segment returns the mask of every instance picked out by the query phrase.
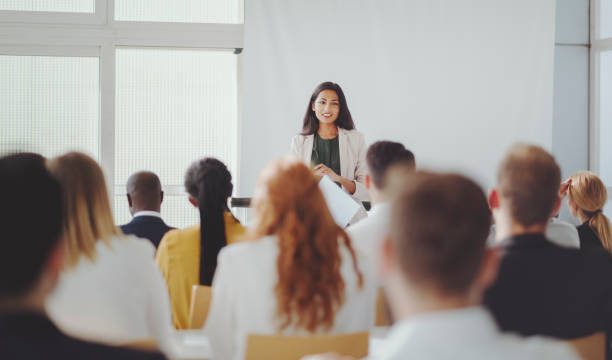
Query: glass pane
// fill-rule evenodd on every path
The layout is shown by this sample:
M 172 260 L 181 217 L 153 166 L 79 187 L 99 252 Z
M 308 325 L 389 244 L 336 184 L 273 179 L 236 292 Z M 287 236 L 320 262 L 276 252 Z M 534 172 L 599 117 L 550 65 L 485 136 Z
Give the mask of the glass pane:
M 608 0 L 601 0 L 600 3 L 600 13 L 599 11 L 600 17 L 600 38 L 607 38 L 612 37 L 612 1 Z
M 0 0 L 0 10 L 27 11 L 56 12 L 92 13 L 95 13 L 95 0 Z
M 124 21 L 174 22 L 195 23 L 225 23 L 234 24 L 243 23 L 243 0 L 115 0 L 115 20 Z
M 37 152 L 49 157 L 58 155 L 69 150 L 84 151 L 98 160 L 99 148 L 99 71 L 98 58 L 74 57 L 18 56 L 0 56 L 0 152 L 30 151 Z
M 192 226 L 199 223 L 199 217 L 198 210 L 190 204 L 186 195 L 165 195 L 161 208 L 162 219 L 170 226 L 180 228 Z M 131 220 L 131 215 L 129 211 L 127 200 L 125 195 L 115 196 L 115 219 L 117 224 L 120 225 L 127 223 Z
M 146 49 L 118 48 L 116 58 L 115 180 L 115 185 L 123 186 L 131 174 L 139 170 L 149 170 L 158 174 L 163 186 L 183 186 L 185 172 L 192 162 L 206 156 L 216 157 L 227 165 L 233 176 L 235 183 L 237 160 L 237 59 L 233 52 L 187 49 Z M 184 212 L 174 215 L 181 217 Z
M 599 138 L 600 149 L 599 150 L 600 175 L 602 179 L 607 186 L 612 186 L 612 136 L 609 135 L 612 134 L 612 51 L 606 51 L 601 53 L 600 62 L 600 112 L 599 117 L 600 121 Z

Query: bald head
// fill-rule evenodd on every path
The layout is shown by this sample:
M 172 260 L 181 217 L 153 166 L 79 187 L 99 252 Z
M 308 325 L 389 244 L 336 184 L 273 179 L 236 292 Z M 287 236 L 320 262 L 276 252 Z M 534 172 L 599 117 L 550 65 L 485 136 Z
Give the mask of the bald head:
M 154 211 L 159 212 L 162 200 L 163 200 L 163 194 L 160 181 L 158 177 L 154 172 L 143 171 L 132 174 L 129 178 L 127 184 L 127 194 L 131 215 L 139 211 Z

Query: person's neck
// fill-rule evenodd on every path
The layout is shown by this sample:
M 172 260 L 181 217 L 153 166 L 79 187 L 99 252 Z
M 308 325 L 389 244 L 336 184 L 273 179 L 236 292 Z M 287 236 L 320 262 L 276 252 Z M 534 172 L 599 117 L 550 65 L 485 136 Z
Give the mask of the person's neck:
M 377 189 L 373 186 L 371 186 L 368 190 L 368 192 L 370 196 L 370 201 L 372 206 L 380 204 L 385 202 L 388 201 L 388 200 L 381 191 Z
M 534 224 L 529 226 L 525 226 L 512 220 L 506 221 L 500 221 L 496 222 L 496 238 L 499 242 L 504 239 L 516 236 L 527 234 L 545 234 L 547 225 L 547 223 L 539 224 Z
M 339 131 L 335 124 L 333 123 L 323 123 L 319 122 L 319 127 L 317 132 L 320 137 L 324 139 L 332 139 L 338 136 Z
M 585 215 L 581 212 L 579 212 L 578 215 L 578 220 L 579 220 L 581 224 L 583 224 L 588 221 L 589 221 L 590 218 Z
M 389 279 L 396 284 L 391 286 L 388 282 L 385 289 L 392 312 L 395 319 L 400 320 L 406 319 L 419 314 L 460 309 L 481 305 L 482 298 L 480 293 L 475 289 L 470 290 L 464 295 L 451 296 L 427 289 L 407 286 L 402 278 L 397 279 Z
M 45 297 L 34 294 L 29 294 L 21 297 L 6 299 L 0 299 L 0 312 L 3 313 L 30 312 L 39 313 L 43 315 L 47 314 L 46 313 L 45 306 Z

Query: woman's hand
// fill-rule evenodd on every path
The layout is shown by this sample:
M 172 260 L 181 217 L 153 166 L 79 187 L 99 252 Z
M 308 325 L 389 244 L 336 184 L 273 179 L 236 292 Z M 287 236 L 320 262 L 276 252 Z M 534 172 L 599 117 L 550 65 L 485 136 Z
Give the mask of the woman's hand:
M 314 167 L 315 173 L 316 176 L 322 177 L 326 175 L 333 181 L 339 183 L 341 182 L 341 176 L 340 176 L 334 172 L 334 171 L 323 164 L 319 164 Z
M 573 179 L 569 178 L 567 180 L 561 183 L 559 193 L 559 197 L 563 198 L 564 197 L 566 196 L 570 185 L 571 185 L 572 180 Z
M 355 182 L 347 179 L 337 174 L 332 170 L 323 164 L 319 164 L 314 167 L 315 172 L 315 176 L 322 177 L 326 175 L 330 177 L 331 180 L 335 182 L 340 184 L 350 195 L 354 194 L 356 190 L 356 186 Z

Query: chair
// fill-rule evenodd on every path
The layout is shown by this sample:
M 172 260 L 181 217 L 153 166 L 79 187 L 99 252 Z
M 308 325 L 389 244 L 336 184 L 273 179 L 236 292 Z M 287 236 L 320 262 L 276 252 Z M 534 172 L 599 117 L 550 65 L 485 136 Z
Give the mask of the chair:
M 154 351 L 159 351 L 156 340 L 147 338 L 146 339 L 142 339 L 128 342 L 120 344 L 121 348 L 122 347 L 128 348 L 136 350 L 153 352 Z
M 193 285 L 192 290 L 192 294 L 189 315 L 189 329 L 198 329 L 202 328 L 206 320 L 210 305 L 211 299 L 211 286 Z
M 577 354 L 584 360 L 604 360 L 606 351 L 606 336 L 604 332 L 600 332 L 591 335 L 573 339 L 567 340 L 565 342 L 574 348 Z
M 332 335 L 291 336 L 275 335 L 249 335 L 247 341 L 245 360 L 267 360 L 271 359 L 298 360 L 302 357 L 308 355 L 330 352 L 361 358 L 368 355 L 369 337 L 368 331 L 355 333 Z
M 391 316 L 383 290 L 379 288 L 376 303 L 376 311 L 375 326 L 392 326 Z

